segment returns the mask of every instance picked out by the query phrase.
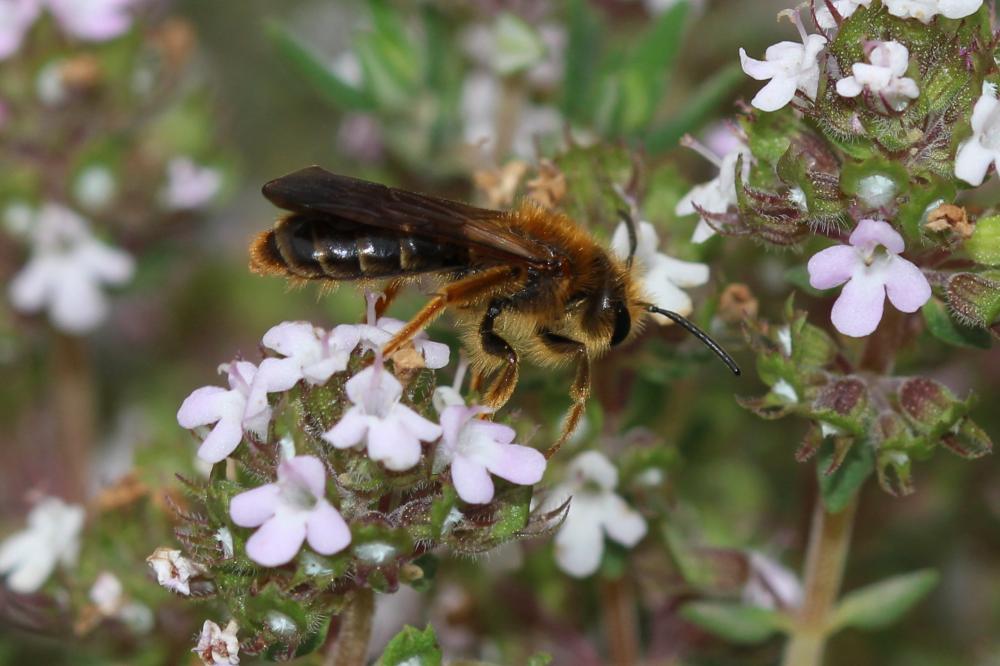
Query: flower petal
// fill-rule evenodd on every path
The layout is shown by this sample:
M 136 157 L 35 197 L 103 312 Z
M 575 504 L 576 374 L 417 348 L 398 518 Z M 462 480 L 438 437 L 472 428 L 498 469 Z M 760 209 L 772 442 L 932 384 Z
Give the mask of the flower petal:
M 278 484 L 271 483 L 246 491 L 235 496 L 231 499 L 229 508 L 230 516 L 236 525 L 243 527 L 256 527 L 262 524 L 274 515 L 278 505 L 280 496 L 280 488 Z
M 811 257 L 807 265 L 811 286 L 817 289 L 828 289 L 839 285 L 849 280 L 860 260 L 857 250 L 847 245 L 837 245 L 822 250 Z
M 872 333 L 877 327 L 883 313 L 885 294 L 884 282 L 876 277 L 858 274 L 848 281 L 833 307 L 831 314 L 831 319 L 834 325 L 841 333 L 853 337 L 863 337 Z
M 279 566 L 287 563 L 293 559 L 301 547 L 306 535 L 306 522 L 304 514 L 298 513 L 277 515 L 266 521 L 248 540 L 246 544 L 246 552 L 248 557 L 259 564 L 270 567 Z
M 871 249 L 879 245 L 883 246 L 890 252 L 894 254 L 902 253 L 906 247 L 903 237 L 887 222 L 880 220 L 862 219 L 849 237 L 849 243 L 855 247 Z
M 325 497 L 326 471 L 319 458 L 309 455 L 291 457 L 280 463 L 277 471 L 279 483 L 290 482 L 305 486 L 315 497 L 320 498 Z
M 304 355 L 308 353 L 319 354 L 320 343 L 316 335 L 316 329 L 311 323 L 300 321 L 284 322 L 273 327 L 266 332 L 262 339 L 262 343 L 267 347 L 287 357 Z
M 693 306 L 692 300 L 688 294 L 672 283 L 663 279 L 654 281 L 648 279 L 643 282 L 643 286 L 652 303 L 660 308 L 686 316 L 692 312 Z M 668 325 L 674 323 L 669 318 L 658 314 L 653 314 L 653 319 L 662 325 Z
M 442 434 L 442 427 L 421 416 L 408 406 L 402 404 L 398 404 L 393 407 L 390 418 L 396 419 L 403 427 L 422 441 L 430 442 L 439 438 Z
M 468 503 L 483 504 L 490 502 L 494 495 L 494 485 L 486 468 L 477 462 L 472 460 L 465 456 L 459 455 L 453 459 L 451 466 L 451 477 L 460 498 Z
M 540 481 L 546 468 L 546 459 L 542 453 L 531 447 L 514 444 L 497 444 L 497 455 L 487 465 L 488 470 L 492 473 L 513 483 L 521 485 L 531 485 Z
M 243 435 L 242 424 L 238 419 L 230 418 L 221 418 L 199 447 L 197 454 L 200 459 L 213 464 L 222 461 L 236 449 L 242 440 Z
M 749 76 L 757 80 L 766 80 L 771 78 L 776 74 L 776 69 L 774 65 L 768 62 L 755 59 L 749 57 L 744 48 L 739 48 L 739 54 L 742 70 Z
M 307 539 L 310 547 L 321 555 L 330 555 L 344 549 L 351 541 L 351 534 L 350 530 L 340 513 L 327 501 L 323 499 L 317 503 L 316 507 L 311 511 L 306 524 Z
M 962 143 L 957 151 L 955 163 L 955 176 L 974 186 L 978 186 L 982 184 L 989 168 L 997 160 L 998 154 L 984 147 L 975 135 Z
M 416 436 L 407 431 L 399 422 L 393 419 L 372 422 L 369 430 L 367 448 L 369 457 L 373 460 L 383 463 L 387 469 L 394 471 L 403 471 L 411 468 L 419 462 L 422 452 L 422 448 Z
M 450 360 L 450 348 L 445 344 L 436 342 L 429 340 L 414 340 L 414 346 L 423 356 L 425 366 L 430 369 L 439 369 L 447 366 Z
M 599 518 L 609 538 L 627 547 L 632 547 L 644 537 L 647 531 L 647 525 L 643 516 L 633 509 L 618 495 L 611 493 L 607 493 L 603 505 L 603 511 Z
M 267 358 L 262 361 L 254 377 L 250 395 L 255 396 L 268 393 L 286 391 L 292 388 L 303 376 L 301 364 L 297 358 Z M 247 400 L 252 404 L 257 403 L 253 397 Z
M 342 449 L 358 445 L 364 438 L 368 430 L 368 418 L 364 416 L 360 409 L 352 406 L 332 428 L 322 435 L 322 439 L 337 448 Z
M 886 271 L 885 282 L 887 296 L 892 304 L 900 311 L 910 313 L 914 312 L 921 308 L 931 297 L 931 288 L 927 279 L 919 268 L 908 260 L 896 256 L 891 258 L 891 263 Z
M 793 99 L 798 86 L 796 79 L 786 76 L 780 75 L 775 77 L 757 93 L 751 101 L 752 106 L 766 112 L 776 111 L 784 107 Z
M 108 307 L 106 296 L 90 274 L 76 272 L 77 265 L 71 264 L 65 267 L 50 293 L 50 315 L 54 324 L 62 330 L 74 333 L 84 333 L 97 327 L 107 315 Z
M 187 429 L 191 429 L 218 421 L 226 413 L 232 411 L 227 404 L 232 401 L 227 390 L 221 387 L 213 386 L 206 386 L 195 390 L 185 399 L 177 413 L 178 424 Z
M 600 506 L 586 493 L 579 493 L 572 498 L 568 514 L 554 540 L 556 561 L 561 569 L 572 576 L 580 578 L 591 575 L 598 569 L 604 550 L 604 534 L 600 524 L 593 519 L 594 512 L 600 510 Z

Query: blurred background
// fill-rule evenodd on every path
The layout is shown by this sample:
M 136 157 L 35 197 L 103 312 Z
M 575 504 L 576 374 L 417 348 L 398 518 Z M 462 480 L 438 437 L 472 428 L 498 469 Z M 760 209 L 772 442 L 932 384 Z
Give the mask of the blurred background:
M 11 287 L 41 242 L 26 229 L 52 201 L 86 220 L 93 238 L 132 257 L 128 279 L 104 279 L 108 308 L 93 326 L 60 326 L 51 310 L 25 312 L 5 296 L 0 314 L 0 535 L 19 530 L 34 500 L 50 494 L 91 507 L 79 569 L 58 589 L 25 597 L 0 591 L 0 663 L 188 663 L 191 638 L 211 611 L 209 602 L 183 602 L 155 586 L 143 558 L 171 538 L 169 497 L 176 473 L 196 475 L 192 437 L 175 423 L 176 408 L 195 387 L 218 383 L 215 368 L 238 354 L 257 360 L 260 335 L 279 321 L 306 319 L 324 327 L 363 318 L 363 296 L 349 286 L 323 296 L 313 287 L 295 290 L 247 271 L 246 244 L 279 214 L 259 193 L 263 182 L 306 165 L 486 205 L 510 204 L 498 180 L 514 158 L 531 167 L 562 154 L 568 133 L 580 144 L 605 143 L 639 154 L 656 183 L 641 213 L 657 225 L 669 253 L 712 266 L 712 284 L 695 292 L 697 320 L 711 326 L 721 287 L 735 281 L 750 285 L 762 316 L 779 319 L 802 255 L 773 253 L 737 239 L 690 245 L 694 219 L 676 217 L 673 205 L 693 185 L 715 177 L 714 166 L 677 142 L 688 131 L 710 141 L 713 129 L 758 87 L 738 70 L 738 47 L 758 56 L 775 41 L 796 38 L 792 25 L 774 20 L 784 2 L 635 0 L 358 2 L 306 0 L 133 2 L 130 29 L 106 40 L 75 37 L 56 14 L 44 14 L 0 66 L 0 239 L 0 276 Z M 654 496 L 639 499 L 656 535 L 631 554 L 637 618 L 650 664 L 768 664 L 780 655 L 780 640 L 736 648 L 685 621 L 676 611 L 686 598 L 744 594 L 751 550 L 799 571 L 816 485 L 814 468 L 793 459 L 806 425 L 793 420 L 765 422 L 737 406 L 732 396 L 761 393 L 755 372 L 735 381 L 709 357 L 671 330 L 651 333 L 642 346 L 605 359 L 588 427 L 613 459 L 633 441 L 654 441 L 666 477 Z M 935 567 L 943 576 L 936 590 L 903 621 L 880 633 L 844 632 L 833 639 L 830 663 L 907 665 L 1000 664 L 1000 466 L 992 456 L 972 463 L 943 453 L 915 469 L 915 494 L 893 498 L 871 481 L 863 492 L 845 590 L 908 570 Z M 595 579 L 575 580 L 557 571 L 546 539 L 493 558 L 449 562 L 426 591 L 404 590 L 380 608 L 377 643 L 406 623 L 434 623 L 446 654 L 520 663 L 534 650 L 547 650 L 558 663 L 606 664 L 606 634 L 600 612 L 607 590 Z M 994 438 L 1000 433 L 1000 353 L 949 348 L 927 335 L 900 359 L 901 369 L 932 376 L 962 395 L 973 388 L 982 398 L 972 414 Z M 132 596 L 156 611 L 152 634 L 81 623 L 78 611 L 97 572 L 111 567 Z M 527 368 L 510 407 L 538 425 L 538 443 L 557 429 L 570 376 Z M 711 571 L 698 587 L 678 569 L 675 537 Z M 754 365 L 735 328 L 715 328 L 746 368 Z M 818 298 L 800 292 L 796 301 L 818 325 L 828 317 Z M 423 302 L 420 293 L 407 293 L 391 311 L 403 319 Z M 458 345 L 447 316 L 432 327 L 431 337 Z M 607 238 L 616 220 L 587 219 L 594 232 Z

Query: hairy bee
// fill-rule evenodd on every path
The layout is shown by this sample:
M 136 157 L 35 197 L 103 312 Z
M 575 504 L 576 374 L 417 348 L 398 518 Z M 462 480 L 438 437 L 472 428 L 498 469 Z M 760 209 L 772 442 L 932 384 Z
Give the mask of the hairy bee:
M 553 452 L 575 429 L 590 393 L 590 361 L 630 338 L 653 312 L 665 315 L 691 332 L 723 359 L 736 375 L 740 373 L 734 361 L 713 340 L 683 317 L 648 303 L 631 274 L 631 259 L 622 263 L 568 217 L 527 203 L 512 211 L 488 210 L 334 174 L 313 165 L 265 184 L 263 196 L 290 214 L 280 218 L 273 229 L 257 235 L 250 248 L 251 269 L 260 274 L 278 275 L 295 280 L 346 281 L 389 281 L 383 308 L 403 283 L 431 274 L 441 282 L 435 295 L 382 350 L 386 355 L 396 351 L 449 307 L 459 321 L 472 361 L 476 386 L 489 377 L 482 401 L 496 409 L 508 401 L 517 383 L 519 358 L 524 354 L 543 367 L 574 363 L 577 369 L 570 392 L 573 403 Z M 631 246 L 635 249 L 635 229 L 630 227 Z

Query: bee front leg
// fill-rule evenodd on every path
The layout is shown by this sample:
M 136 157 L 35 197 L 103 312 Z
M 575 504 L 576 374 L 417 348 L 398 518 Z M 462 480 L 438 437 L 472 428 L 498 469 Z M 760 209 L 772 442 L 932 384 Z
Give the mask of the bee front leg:
M 566 416 L 563 423 L 559 439 L 548 450 L 544 455 L 547 459 L 552 457 L 570 437 L 577 427 L 584 413 L 586 403 L 590 393 L 590 362 L 586 347 L 583 343 L 542 329 L 539 333 L 540 339 L 549 350 L 557 354 L 573 356 L 576 361 L 576 374 L 570 390 L 570 394 L 573 404 Z
M 497 377 L 490 385 L 483 397 L 483 404 L 495 410 L 503 406 L 510 398 L 517 384 L 519 372 L 518 355 L 508 342 L 493 331 L 496 318 L 500 315 L 507 302 L 501 299 L 494 299 L 489 305 L 480 326 L 480 343 L 483 351 L 487 354 L 501 360 L 504 364 Z

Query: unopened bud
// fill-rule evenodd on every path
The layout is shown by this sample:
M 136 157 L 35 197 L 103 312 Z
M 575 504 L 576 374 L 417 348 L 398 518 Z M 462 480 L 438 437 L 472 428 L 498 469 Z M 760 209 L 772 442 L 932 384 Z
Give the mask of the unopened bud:
M 756 317 L 760 305 L 748 286 L 742 283 L 733 283 L 726 286 L 720 297 L 718 315 L 724 322 L 731 324 L 735 324 L 747 318 Z
M 975 228 L 969 221 L 965 208 L 951 204 L 945 203 L 928 212 L 927 221 L 924 226 L 927 230 L 935 232 L 946 232 L 951 233 L 960 238 L 967 239 L 971 237 Z

